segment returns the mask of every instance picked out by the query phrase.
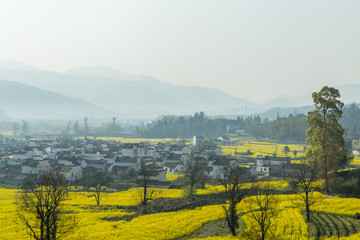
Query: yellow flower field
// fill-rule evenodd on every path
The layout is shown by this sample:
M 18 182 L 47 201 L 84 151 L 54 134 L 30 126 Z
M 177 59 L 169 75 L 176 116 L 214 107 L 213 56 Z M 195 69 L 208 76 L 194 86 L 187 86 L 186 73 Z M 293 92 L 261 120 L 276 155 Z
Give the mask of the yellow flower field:
M 127 206 L 136 204 L 132 199 L 133 194 L 137 193 L 138 189 L 131 189 L 126 191 L 107 194 L 103 199 L 101 204 L 110 206 L 105 210 L 97 207 L 94 199 L 88 197 L 88 193 L 84 192 L 71 192 L 68 200 L 64 202 L 66 208 L 79 220 L 78 225 L 75 231 L 64 239 L 94 239 L 98 240 L 103 239 L 171 239 L 189 235 L 208 222 L 219 219 L 224 218 L 224 211 L 221 205 L 213 205 L 201 207 L 191 210 L 185 210 L 174 212 L 151 214 L 135 217 L 130 221 L 120 220 L 112 221 L 104 220 L 104 218 L 118 218 L 127 215 L 135 214 L 117 208 L 116 206 Z M 297 203 L 298 196 L 295 194 L 290 195 L 277 195 L 273 197 L 277 200 L 278 215 L 273 220 L 274 224 L 272 231 L 275 236 L 281 236 L 281 239 L 308 239 L 308 227 L 304 219 L 301 214 L 302 208 Z M 28 239 L 24 227 L 19 222 L 16 213 L 16 201 L 18 190 L 10 189 L 0 189 L 0 239 L 8 240 L 23 239 Z M 352 198 L 326 198 L 319 193 L 315 193 L 322 197 L 322 201 L 314 205 L 312 209 L 317 211 L 350 215 L 360 211 L 360 199 Z M 253 227 L 253 220 L 246 215 L 245 204 L 251 197 L 238 204 L 238 213 L 245 213 L 243 219 L 248 229 Z M 163 189 L 159 196 L 164 197 L 180 197 L 182 190 L 174 189 Z M 207 186 L 206 190 L 198 190 L 198 194 L 204 194 L 214 191 L 223 191 L 222 186 Z M 213 236 L 206 239 L 247 239 L 245 238 L 234 238 L 230 236 L 220 237 Z M 285 182 L 272 183 L 273 187 L 280 188 L 285 186 Z M 351 236 L 339 239 L 359 239 L 360 234 L 356 234 Z
M 166 181 L 173 181 L 180 177 L 184 176 L 184 174 L 175 174 L 167 173 L 166 176 Z
M 96 139 L 106 141 L 111 141 L 125 143 L 133 143 L 148 142 L 151 144 L 163 143 L 170 142 L 182 142 L 184 139 L 174 138 L 157 138 L 159 139 L 151 138 L 133 138 L 115 137 L 96 137 Z M 94 139 L 94 137 L 88 137 L 86 138 L 93 139 Z M 84 139 L 84 137 L 80 137 L 77 139 Z M 188 139 L 185 139 L 186 143 L 187 141 L 188 143 Z
M 285 157 L 286 156 L 284 152 L 283 151 L 283 147 L 288 146 L 291 151 L 291 152 L 288 153 L 288 156 L 293 158 L 294 156 L 293 151 L 296 149 L 297 153 L 296 157 L 303 157 L 304 155 L 304 150 L 305 144 L 280 144 L 268 142 L 261 142 L 248 140 L 246 141 L 242 141 L 240 140 L 238 145 L 234 146 L 221 146 L 223 154 L 224 155 L 228 155 L 235 156 L 235 152 L 245 152 L 249 150 L 254 153 L 251 157 L 256 157 L 259 155 L 264 155 L 262 156 L 268 155 L 272 156 L 275 152 L 277 156 L 281 157 Z
M 360 157 L 354 157 L 354 158 L 350 163 L 350 164 L 355 165 L 360 165 Z

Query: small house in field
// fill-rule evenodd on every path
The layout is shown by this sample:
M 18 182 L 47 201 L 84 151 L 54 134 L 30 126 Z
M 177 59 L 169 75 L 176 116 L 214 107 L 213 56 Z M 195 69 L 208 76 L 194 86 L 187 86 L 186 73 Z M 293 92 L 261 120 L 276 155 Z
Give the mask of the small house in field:
M 290 157 L 272 157 L 268 156 L 262 157 L 263 156 L 259 156 L 256 160 L 256 173 L 261 174 L 280 175 L 282 171 L 289 166 L 290 166 Z
M 173 162 L 169 163 L 165 163 L 163 166 L 163 170 L 164 169 L 166 173 L 183 173 L 185 170 L 185 166 L 178 162 L 176 163 L 177 162 Z
M 237 166 L 236 160 L 232 159 L 227 158 L 229 157 L 222 156 L 218 156 L 213 162 L 212 166 L 213 170 L 212 173 L 213 179 L 219 180 L 220 179 L 225 179 L 225 171 L 226 167 L 236 168 Z

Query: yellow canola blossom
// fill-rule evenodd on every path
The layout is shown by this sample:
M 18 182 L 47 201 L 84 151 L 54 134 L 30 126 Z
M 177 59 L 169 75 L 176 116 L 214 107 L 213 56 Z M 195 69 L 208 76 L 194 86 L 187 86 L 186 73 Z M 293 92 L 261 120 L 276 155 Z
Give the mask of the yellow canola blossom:
M 204 206 L 193 210 L 185 210 L 174 212 L 152 214 L 134 217 L 131 221 L 119 220 L 121 217 L 135 214 L 126 212 L 121 209 L 117 209 L 117 206 L 127 206 L 135 204 L 131 198 L 140 189 L 129 189 L 131 190 L 120 192 L 107 194 L 103 199 L 102 205 L 108 205 L 105 210 L 103 207 L 97 208 L 94 198 L 89 198 L 86 192 L 71 192 L 68 200 L 65 201 L 65 208 L 78 219 L 79 223 L 75 231 L 64 239 L 87 239 L 91 240 L 112 239 L 172 239 L 190 235 L 206 223 L 218 219 L 224 218 L 224 211 L 221 205 Z M 301 214 L 302 208 L 296 203 L 300 197 L 295 194 L 290 195 L 276 195 L 277 205 L 280 213 L 273 219 L 274 225 L 272 230 L 275 236 L 279 236 L 279 239 L 308 239 L 308 227 L 304 219 Z M 6 189 L 0 189 L 0 239 L 8 240 L 23 239 L 27 239 L 25 229 L 22 225 L 16 224 L 19 222 L 16 213 L 16 199 L 18 190 Z M 352 198 L 332 198 L 324 197 L 319 203 L 312 206 L 312 210 L 332 213 L 352 215 L 360 210 L 360 199 Z M 164 197 L 180 197 L 182 190 L 163 189 L 159 196 Z M 205 194 L 211 192 L 223 191 L 222 186 L 207 186 L 207 189 L 200 191 L 199 194 Z M 238 205 L 238 213 L 246 213 L 245 202 L 251 200 L 250 196 Z M 339 238 L 345 240 L 360 239 L 360 234 L 356 234 L 351 236 Z M 252 226 L 252 220 L 245 215 L 243 219 L 248 228 Z M 245 238 L 234 238 L 231 236 L 223 237 L 210 237 L 206 239 L 247 239 Z M 273 182 L 274 187 L 284 187 L 285 182 Z M 113 218 L 114 221 L 103 220 L 105 218 Z M 322 195 L 319 192 L 314 194 Z
M 151 144 L 163 143 L 170 142 L 182 142 L 183 140 L 184 139 L 172 138 L 156 138 L 158 139 L 152 138 L 133 138 L 115 137 L 96 137 L 97 140 L 109 141 L 125 143 L 134 143 L 147 142 Z M 93 137 L 86 137 L 90 139 L 96 139 Z M 80 137 L 79 139 L 84 139 L 84 137 Z
M 239 140 L 239 144 L 235 146 L 221 146 L 223 154 L 224 155 L 228 155 L 235 156 L 235 152 L 245 152 L 249 150 L 254 153 L 251 157 L 257 157 L 257 155 L 271 155 L 271 156 L 276 152 L 277 157 L 284 157 L 287 155 L 282 151 L 285 146 L 288 146 L 291 151 L 292 152 L 289 152 L 287 156 L 294 158 L 295 156 L 293 152 L 295 149 L 297 153 L 295 157 L 303 157 L 304 155 L 304 150 L 305 144 L 280 144 L 268 142 L 261 142 L 250 140 L 245 140 L 243 141 Z M 234 138 L 233 141 L 235 140 Z
M 167 173 L 166 176 L 166 181 L 173 181 L 180 177 L 182 177 L 185 175 L 183 174 L 175 174 Z
M 224 213 L 222 208 L 219 204 L 214 206 L 201 207 L 194 210 L 186 210 L 175 212 L 151 214 L 137 217 L 129 222 L 123 221 L 112 221 L 96 220 L 90 216 L 85 217 L 81 214 L 78 216 L 88 220 L 78 230 L 64 239 L 94 239 L 98 240 L 103 239 L 152 239 L 171 239 L 187 235 L 195 231 L 207 222 L 219 219 L 224 217 Z
M 360 157 L 354 157 L 354 158 L 351 162 L 350 164 L 356 165 L 360 165 Z
M 133 188 L 128 190 L 119 192 L 109 193 L 104 194 L 101 200 L 101 205 L 108 205 L 127 206 L 131 206 L 138 205 L 140 201 L 139 197 L 141 193 L 141 188 Z M 96 205 L 95 199 L 91 195 L 94 193 L 82 192 L 71 192 L 69 200 L 65 201 L 66 204 L 83 205 Z M 181 197 L 182 191 L 181 189 L 155 189 L 157 193 L 154 197 L 157 198 L 172 198 Z M 148 189 L 151 190 L 152 188 Z

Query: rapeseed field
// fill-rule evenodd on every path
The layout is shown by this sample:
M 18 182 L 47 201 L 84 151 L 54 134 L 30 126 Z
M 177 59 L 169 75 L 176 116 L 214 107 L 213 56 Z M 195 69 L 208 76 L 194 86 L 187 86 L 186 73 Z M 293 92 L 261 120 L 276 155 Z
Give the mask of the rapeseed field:
M 117 206 L 133 206 L 139 204 L 134 199 L 139 190 L 135 188 L 125 191 L 106 194 L 101 203 L 104 207 L 96 207 L 95 200 L 84 191 L 70 192 L 69 199 L 64 202 L 65 207 L 71 215 L 78 219 L 78 225 L 75 231 L 63 239 L 154 239 L 174 239 L 189 236 L 208 222 L 224 218 L 223 205 L 212 205 L 200 207 L 192 210 L 185 210 L 136 216 L 134 212 L 127 212 Z M 278 213 L 274 219 L 271 231 L 274 236 L 278 236 L 278 239 L 309 239 L 309 229 L 302 215 L 303 208 L 297 202 L 299 198 L 295 193 L 290 195 L 276 195 Z M 16 212 L 16 200 L 18 196 L 18 189 L 0 189 L 0 238 L 5 240 L 28 239 L 25 229 L 19 222 Z M 329 198 L 317 193 L 323 199 L 311 207 L 313 211 L 332 214 L 341 214 L 349 217 L 360 210 L 360 199 L 354 198 Z M 242 215 L 242 219 L 246 226 L 245 233 L 254 227 L 254 222 L 247 214 L 245 204 L 251 197 L 238 204 L 238 213 Z M 182 190 L 176 189 L 157 189 L 159 193 L 158 197 L 172 198 L 181 196 Z M 206 190 L 198 190 L 198 194 L 206 194 L 210 192 L 223 191 L 222 186 L 207 186 Z M 272 182 L 273 187 L 282 188 L 286 187 L 286 182 Z M 206 239 L 241 239 L 241 233 L 239 238 L 234 238 L 230 236 L 210 237 Z M 359 239 L 360 234 L 354 234 L 340 239 Z M 135 215 L 130 221 L 120 220 L 121 217 Z M 109 221 L 112 218 L 116 220 Z

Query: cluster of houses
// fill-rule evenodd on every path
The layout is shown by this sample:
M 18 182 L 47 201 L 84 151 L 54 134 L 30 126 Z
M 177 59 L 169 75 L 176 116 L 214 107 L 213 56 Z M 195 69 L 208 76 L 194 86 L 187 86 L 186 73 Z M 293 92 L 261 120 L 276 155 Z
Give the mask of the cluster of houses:
M 273 158 L 265 157 L 251 158 L 224 156 L 220 147 L 215 146 L 201 148 L 192 148 L 187 144 L 159 143 L 154 145 L 147 142 L 137 143 L 123 143 L 112 141 L 106 141 L 90 139 L 81 139 L 79 140 L 31 140 L 20 142 L 6 143 L 0 144 L 0 182 L 5 183 L 17 184 L 22 182 L 26 178 L 31 175 L 37 175 L 44 171 L 52 170 L 62 173 L 68 180 L 81 182 L 85 173 L 94 172 L 101 172 L 108 173 L 114 176 L 118 175 L 130 168 L 137 170 L 140 161 L 145 161 L 155 165 L 158 170 L 155 177 L 158 182 L 166 182 L 166 174 L 173 173 L 181 174 L 187 171 L 187 164 L 192 158 L 203 163 L 206 175 L 215 179 L 224 177 L 222 171 L 225 162 L 230 163 L 234 166 L 245 163 L 250 166 L 249 172 L 255 174 L 270 174 L 281 171 L 290 166 L 290 158 Z

